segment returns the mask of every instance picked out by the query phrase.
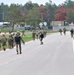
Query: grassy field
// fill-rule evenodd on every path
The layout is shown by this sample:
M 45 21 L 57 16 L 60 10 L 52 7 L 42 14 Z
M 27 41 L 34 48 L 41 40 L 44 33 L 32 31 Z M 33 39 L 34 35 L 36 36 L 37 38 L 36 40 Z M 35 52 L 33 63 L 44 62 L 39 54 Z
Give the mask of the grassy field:
M 31 40 L 32 40 L 32 33 L 26 33 L 24 37 L 23 38 L 25 42 L 27 42 Z

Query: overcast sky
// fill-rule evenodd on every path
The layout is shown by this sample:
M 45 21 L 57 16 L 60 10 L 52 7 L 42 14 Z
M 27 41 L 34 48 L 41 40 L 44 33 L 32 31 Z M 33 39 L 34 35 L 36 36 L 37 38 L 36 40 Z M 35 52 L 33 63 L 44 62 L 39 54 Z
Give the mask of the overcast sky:
M 16 3 L 24 5 L 25 3 L 29 1 L 29 0 L 0 0 L 0 3 L 4 2 L 2 3 L 6 4 L 10 5 L 12 3 L 18 4 Z M 49 0 L 30 0 L 31 1 L 33 2 L 31 3 L 38 3 L 39 5 L 42 4 L 46 4 L 44 3 L 49 2 Z M 63 3 L 65 3 L 63 2 L 67 0 L 52 0 L 52 3 L 55 3 L 57 5 Z

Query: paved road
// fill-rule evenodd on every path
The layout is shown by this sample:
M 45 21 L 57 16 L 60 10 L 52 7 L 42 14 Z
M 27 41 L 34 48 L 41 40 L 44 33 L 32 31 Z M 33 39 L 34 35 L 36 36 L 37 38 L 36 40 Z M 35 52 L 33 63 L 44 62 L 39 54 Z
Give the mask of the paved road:
M 74 75 L 74 59 L 73 44 L 73 40 L 70 36 L 70 32 L 69 34 L 68 32 L 66 36 L 62 35 L 61 37 L 59 33 L 55 33 L 50 35 L 49 35 L 42 41 L 44 41 L 44 45 L 40 45 L 40 41 L 38 40 L 33 41 L 29 42 L 28 42 L 24 45 L 22 45 L 22 54 L 20 55 L 21 54 L 17 55 L 15 49 L 15 48 L 10 50 L 4 51 L 6 52 L 2 51 L 0 53 L 0 75 Z

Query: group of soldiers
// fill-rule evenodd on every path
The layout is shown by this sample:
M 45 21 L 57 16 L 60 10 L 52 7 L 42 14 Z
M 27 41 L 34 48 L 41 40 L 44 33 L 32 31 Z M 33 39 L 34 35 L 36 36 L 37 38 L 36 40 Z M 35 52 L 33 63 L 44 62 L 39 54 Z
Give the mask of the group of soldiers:
M 0 50 L 2 48 L 5 52 L 6 48 L 10 48 L 11 50 L 15 45 L 16 47 L 16 51 L 18 55 L 19 50 L 21 55 L 22 51 L 21 53 L 21 40 L 24 44 L 25 43 L 21 35 L 20 36 L 20 32 L 15 33 L 17 34 L 12 33 L 14 34 L 9 33 L 8 38 L 6 34 L 4 34 L 0 35 L 1 36 L 0 39 Z
M 64 35 L 66 35 L 66 30 L 67 32 L 66 28 L 62 29 L 60 28 L 59 30 L 61 36 L 63 31 Z M 73 27 L 70 31 L 70 34 L 73 39 L 74 37 L 74 31 Z
M 2 34 L 1 38 L 0 36 L 0 50 L 1 48 L 2 47 L 4 51 L 5 51 L 7 47 L 7 43 L 8 43 L 8 47 L 11 48 L 15 47 L 14 46 L 13 42 L 14 44 L 14 40 L 12 35 L 9 35 L 8 39 L 5 34 Z
M 14 48 L 14 46 L 16 46 L 16 51 L 18 55 L 19 53 L 22 54 L 22 51 L 21 51 L 21 40 L 23 42 L 23 44 L 25 44 L 24 40 L 23 40 L 23 36 L 25 36 L 25 32 L 23 31 L 22 32 L 19 32 L 17 31 L 16 33 L 9 32 L 9 35 L 8 36 L 5 34 L 0 35 L 0 49 L 3 49 L 5 52 L 7 48 L 13 49 L 12 48 Z M 40 43 L 41 45 L 43 44 L 43 38 L 46 37 L 46 33 L 47 33 L 47 31 L 34 31 L 32 32 L 32 37 L 34 41 L 35 39 L 40 39 Z M 22 33 L 22 34 L 21 34 Z M 20 34 L 21 34 L 21 35 Z
M 41 30 L 43 31 L 34 31 L 32 32 L 32 36 L 33 40 L 38 39 L 40 39 L 40 43 L 42 46 L 43 42 L 43 38 L 46 37 L 47 31 L 45 30 Z
M 61 36 L 63 31 L 64 35 L 66 35 L 66 28 L 60 29 L 62 28 L 59 29 L 60 34 Z

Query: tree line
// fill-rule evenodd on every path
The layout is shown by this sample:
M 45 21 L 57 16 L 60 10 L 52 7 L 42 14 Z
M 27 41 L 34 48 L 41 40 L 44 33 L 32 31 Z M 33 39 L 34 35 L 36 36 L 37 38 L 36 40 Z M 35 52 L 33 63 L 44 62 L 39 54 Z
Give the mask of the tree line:
M 10 6 L 6 5 L 3 3 L 0 4 L 0 22 L 6 21 L 11 23 L 11 24 L 13 27 L 16 23 L 16 25 L 21 24 L 19 25 L 24 25 L 25 23 L 31 25 L 32 27 L 36 27 L 39 26 L 40 21 L 41 22 L 47 22 L 47 23 L 49 26 L 51 22 L 54 21 L 65 21 L 69 23 L 74 22 L 74 1 L 70 0 L 66 0 L 65 2 L 59 5 L 57 5 L 54 3 L 51 2 L 53 1 L 47 2 L 46 1 L 45 5 L 41 4 L 41 5 L 36 4 L 38 3 L 33 3 L 30 1 L 29 1 L 25 4 L 24 5 L 16 4 L 11 4 Z

